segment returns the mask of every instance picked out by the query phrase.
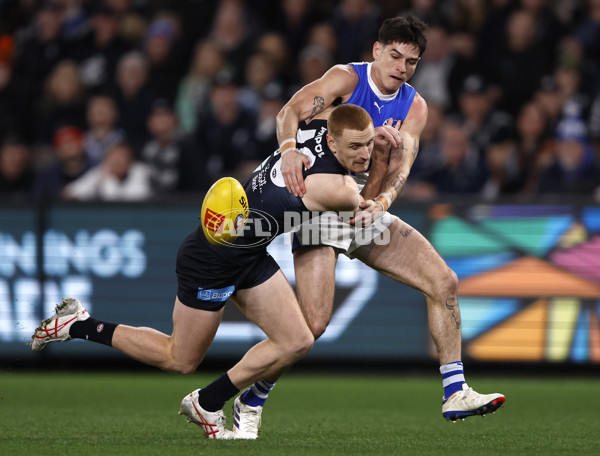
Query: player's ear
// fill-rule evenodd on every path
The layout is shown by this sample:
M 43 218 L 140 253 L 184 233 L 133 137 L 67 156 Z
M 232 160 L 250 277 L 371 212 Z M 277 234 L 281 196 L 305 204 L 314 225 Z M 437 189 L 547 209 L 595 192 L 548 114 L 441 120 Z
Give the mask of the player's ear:
M 377 60 L 379 56 L 383 49 L 383 45 L 378 41 L 376 41 L 373 45 L 373 52 L 372 50 L 374 60 Z
M 327 134 L 327 144 L 330 149 L 334 155 L 337 153 L 337 146 L 333 137 L 329 134 Z

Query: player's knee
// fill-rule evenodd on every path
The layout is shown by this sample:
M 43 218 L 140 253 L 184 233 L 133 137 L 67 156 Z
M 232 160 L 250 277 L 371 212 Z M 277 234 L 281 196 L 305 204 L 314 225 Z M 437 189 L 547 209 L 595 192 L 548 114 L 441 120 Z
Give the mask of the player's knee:
M 307 330 L 296 336 L 291 343 L 287 345 L 286 350 L 290 361 L 295 362 L 303 357 L 311 350 L 314 343 L 314 338 L 311 332 Z
M 317 340 L 325 331 L 328 325 L 329 321 L 317 320 L 312 321 L 308 322 L 309 328 L 313 336 L 314 340 Z
M 437 281 L 438 288 L 438 292 L 441 297 L 455 296 L 457 292 L 458 286 L 458 278 L 455 272 L 447 266 L 445 273 L 441 279 Z
M 174 373 L 186 375 L 190 375 L 195 373 L 201 361 L 183 360 L 171 359 L 169 363 L 165 366 L 165 370 Z

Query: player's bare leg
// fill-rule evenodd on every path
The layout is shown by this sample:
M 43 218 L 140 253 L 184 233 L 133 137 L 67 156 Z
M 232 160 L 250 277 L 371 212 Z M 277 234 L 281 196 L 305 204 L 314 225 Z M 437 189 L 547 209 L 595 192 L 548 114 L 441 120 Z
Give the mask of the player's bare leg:
M 112 346 L 131 357 L 144 363 L 158 367 L 165 370 L 185 374 L 190 374 L 194 372 L 202 361 L 213 340 L 223 315 L 223 309 L 215 312 L 191 308 L 182 304 L 176 297 L 173 314 L 173 332 L 170 336 L 151 328 L 145 327 L 133 327 L 125 325 L 119 325 L 115 330 L 112 341 Z
M 444 389 L 442 413 L 445 418 L 454 421 L 470 416 L 493 412 L 504 404 L 506 398 L 498 393 L 483 395 L 472 390 L 466 385 L 461 359 L 461 323 L 457 297 L 458 278 L 429 242 L 416 230 L 398 218 L 389 226 L 390 234 L 390 242 L 385 245 L 378 245 L 374 241 L 354 251 L 354 255 L 368 265 L 387 276 L 421 291 L 426 296 L 429 328 L 439 356 Z
M 354 256 L 376 270 L 395 280 L 406 284 L 422 292 L 426 296 L 429 328 L 438 352 L 441 364 L 461 360 L 461 329 L 460 314 L 456 296 L 458 283 L 456 275 L 446 264 L 428 240 L 412 227 L 400 220 L 396 220 L 389 226 L 390 234 L 390 242 L 384 246 L 372 242 L 355 250 Z
M 331 319 L 335 287 L 335 268 L 337 260 L 337 254 L 331 246 L 312 246 L 310 247 L 300 247 L 294 251 L 294 264 L 296 280 L 296 291 L 302 312 L 316 341 L 324 332 Z
M 314 340 L 300 310 L 294 292 L 282 272 L 278 271 L 275 275 L 259 286 L 244 290 L 239 290 L 235 298 L 235 302 L 249 319 L 265 332 L 268 338 L 251 348 L 242 359 L 228 373 L 233 383 L 239 388 L 243 388 L 260 379 L 270 378 L 281 373 L 287 368 L 306 354 L 312 347 Z
M 263 330 L 268 338 L 253 346 L 240 361 L 226 373 L 202 390 L 196 390 L 182 400 L 181 410 L 190 420 L 200 425 L 209 438 L 226 438 L 257 439 L 263 406 L 254 407 L 241 403 L 239 396 L 234 403 L 234 432 L 224 429 L 224 417 L 222 409 L 226 401 L 241 389 L 261 379 L 279 377 L 288 367 L 307 353 L 312 346 L 314 339 L 300 310 L 294 293 L 282 272 L 278 272 L 262 284 L 252 288 L 238 291 L 234 300 L 247 317 Z

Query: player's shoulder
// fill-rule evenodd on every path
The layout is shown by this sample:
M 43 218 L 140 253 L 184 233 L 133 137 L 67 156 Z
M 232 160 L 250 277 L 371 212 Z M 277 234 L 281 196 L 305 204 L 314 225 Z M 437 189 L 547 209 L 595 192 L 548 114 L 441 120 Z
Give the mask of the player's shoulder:
M 351 82 L 356 82 L 358 79 L 358 74 L 352 64 L 336 64 L 329 69 L 325 75 L 326 77 L 344 80 Z

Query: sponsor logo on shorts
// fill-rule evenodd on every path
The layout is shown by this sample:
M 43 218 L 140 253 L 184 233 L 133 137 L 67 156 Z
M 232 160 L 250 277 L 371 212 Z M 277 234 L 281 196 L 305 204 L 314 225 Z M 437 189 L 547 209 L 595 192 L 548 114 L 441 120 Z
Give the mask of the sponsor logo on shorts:
M 235 290 L 235 286 L 229 286 L 219 289 L 204 289 L 200 286 L 198 289 L 197 299 L 204 301 L 221 302 L 225 301 L 233 294 Z

